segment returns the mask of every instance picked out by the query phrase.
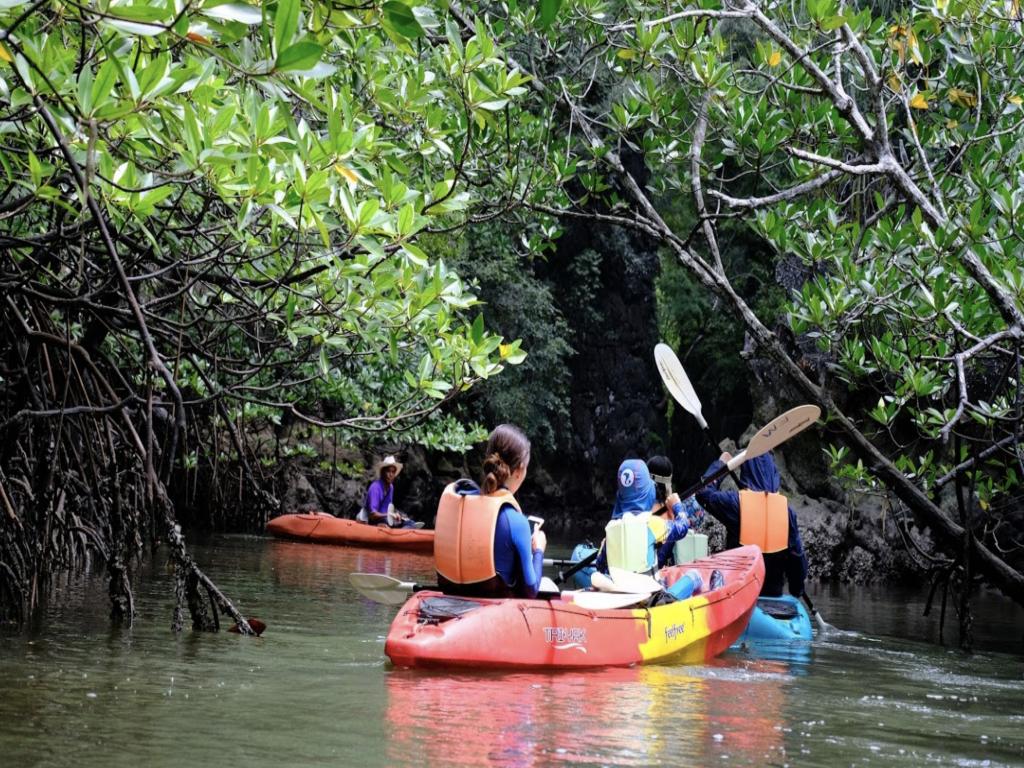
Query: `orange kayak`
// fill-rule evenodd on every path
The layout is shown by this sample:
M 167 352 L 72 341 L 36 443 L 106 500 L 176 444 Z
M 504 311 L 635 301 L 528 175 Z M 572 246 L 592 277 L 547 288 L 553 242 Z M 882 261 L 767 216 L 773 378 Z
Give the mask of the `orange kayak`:
M 739 637 L 748 624 L 764 579 L 764 561 L 757 546 L 747 546 L 713 555 L 682 566 L 667 568 L 658 574 L 668 586 L 693 567 L 699 570 L 706 585 L 717 568 L 725 578 L 721 587 L 683 600 L 649 607 L 605 609 L 586 608 L 572 603 L 572 591 L 550 600 L 460 598 L 427 591 L 416 592 L 401 608 L 386 637 L 385 653 L 394 664 L 403 667 L 448 667 L 525 669 L 579 668 L 658 663 L 702 663 L 722 653 Z
M 337 518 L 327 513 L 318 512 L 302 514 L 285 514 L 272 519 L 267 526 L 267 531 L 277 537 L 329 544 L 348 545 L 428 552 L 433 552 L 434 531 L 410 528 L 391 528 L 369 525 L 348 519 Z

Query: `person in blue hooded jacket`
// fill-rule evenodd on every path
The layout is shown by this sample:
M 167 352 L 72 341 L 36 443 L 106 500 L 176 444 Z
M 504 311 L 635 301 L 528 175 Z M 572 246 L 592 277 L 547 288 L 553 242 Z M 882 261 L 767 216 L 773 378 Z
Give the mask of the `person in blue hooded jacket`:
M 639 459 L 627 459 L 620 464 L 617 475 L 617 493 L 610 520 L 617 520 L 627 513 L 639 514 L 653 512 L 663 504 L 658 501 L 656 487 L 646 463 Z M 649 531 L 650 546 L 655 550 L 650 560 L 661 567 L 671 552 L 675 542 L 685 537 L 689 529 L 683 506 L 677 494 L 673 493 L 664 501 L 664 506 L 672 510 L 674 517 L 661 526 L 657 535 L 653 529 Z M 594 566 L 602 572 L 607 573 L 608 569 L 605 550 L 603 545 Z
M 801 539 L 795 513 L 787 502 L 788 518 L 788 546 L 781 551 L 763 555 L 765 563 L 765 580 L 761 590 L 761 596 L 772 597 L 781 596 L 787 582 L 791 594 L 798 598 L 802 596 L 808 566 Z M 724 491 L 719 489 L 720 479 L 696 494 L 697 501 L 705 510 L 726 527 L 726 548 L 740 547 L 740 497 L 738 491 Z M 778 493 L 781 479 L 773 458 L 770 452 L 746 461 L 741 467 L 739 481 L 741 489 Z M 707 469 L 705 476 L 716 471 L 732 457 L 727 451 Z

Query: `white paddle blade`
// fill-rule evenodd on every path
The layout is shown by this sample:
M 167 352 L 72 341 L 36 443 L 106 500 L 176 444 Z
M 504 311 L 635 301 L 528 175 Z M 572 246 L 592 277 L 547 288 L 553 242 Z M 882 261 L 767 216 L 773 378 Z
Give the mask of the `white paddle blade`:
M 599 571 L 595 571 L 591 576 L 591 585 L 594 590 L 607 593 L 638 593 L 644 591 L 644 586 L 633 588 L 633 584 L 627 585 L 629 579 L 617 580 Z
M 820 408 L 814 405 L 801 405 L 790 410 L 781 415 L 763 427 L 753 436 L 744 452 L 744 460 L 748 460 L 766 453 L 812 425 L 820 416 Z
M 664 384 L 674 399 L 686 410 L 694 416 L 702 429 L 707 429 L 707 424 L 702 415 L 702 405 L 681 363 L 675 353 L 667 344 L 660 343 L 655 346 L 655 361 Z
M 663 585 L 650 575 L 637 573 L 612 566 L 608 570 L 612 581 L 619 588 L 614 591 L 635 593 L 648 592 L 655 592 L 662 589 Z
M 629 607 L 650 599 L 651 592 L 631 593 L 621 593 L 578 591 L 573 593 L 563 592 L 563 596 L 570 595 L 574 605 L 590 610 L 610 610 Z
M 410 582 L 403 582 L 392 577 L 381 574 L 361 573 L 350 573 L 349 578 L 350 584 L 362 595 L 376 602 L 389 605 L 400 605 L 405 602 L 416 586 Z

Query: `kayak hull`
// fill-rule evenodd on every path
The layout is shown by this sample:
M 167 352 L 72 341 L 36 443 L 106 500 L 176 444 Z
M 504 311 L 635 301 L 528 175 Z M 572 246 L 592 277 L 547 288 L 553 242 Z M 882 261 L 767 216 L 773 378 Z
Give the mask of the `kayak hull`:
M 813 637 L 812 624 L 810 616 L 800 600 L 790 595 L 784 595 L 779 597 L 763 597 L 759 598 L 752 613 L 750 622 L 738 640 L 737 644 L 744 644 L 760 642 L 782 642 L 796 640 L 810 641 Z
M 743 547 L 661 572 L 669 585 L 691 568 L 698 569 L 707 583 L 714 568 L 722 571 L 726 581 L 720 588 L 685 600 L 651 607 L 604 610 L 587 609 L 573 603 L 570 591 L 553 600 L 452 598 L 437 592 L 416 592 L 402 607 L 390 627 L 384 651 L 393 664 L 403 667 L 451 667 L 509 669 L 549 669 L 623 666 L 654 663 L 702 663 L 724 652 L 740 635 L 748 623 L 763 581 L 764 565 L 757 547 Z
M 434 531 L 410 528 L 392 528 L 373 526 L 353 520 L 337 518 L 327 513 L 284 514 L 271 520 L 267 526 L 268 533 L 277 537 L 318 543 L 391 549 L 429 553 L 433 551 Z

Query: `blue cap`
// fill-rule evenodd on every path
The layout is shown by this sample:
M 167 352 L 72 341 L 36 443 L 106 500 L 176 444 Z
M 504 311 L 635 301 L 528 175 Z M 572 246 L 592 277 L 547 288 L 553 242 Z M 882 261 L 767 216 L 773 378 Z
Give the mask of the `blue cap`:
M 617 519 L 627 512 L 634 513 L 649 512 L 656 502 L 656 494 L 655 487 L 645 462 L 638 459 L 630 459 L 622 462 L 618 470 L 617 479 L 617 492 L 615 504 L 612 514 L 612 519 Z

